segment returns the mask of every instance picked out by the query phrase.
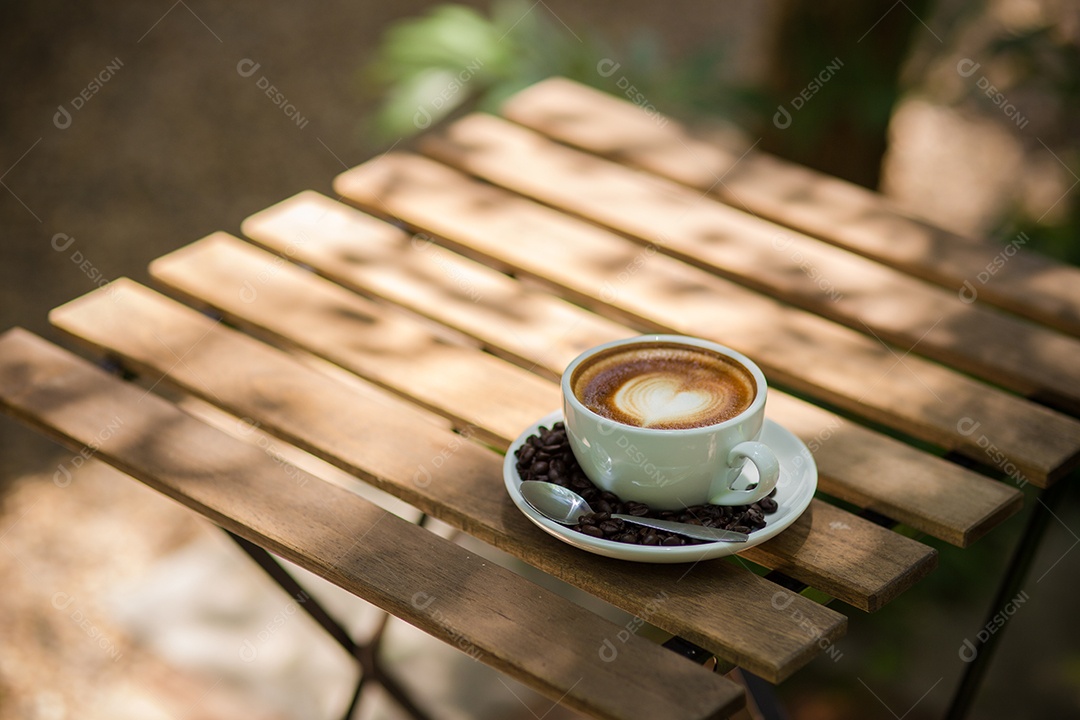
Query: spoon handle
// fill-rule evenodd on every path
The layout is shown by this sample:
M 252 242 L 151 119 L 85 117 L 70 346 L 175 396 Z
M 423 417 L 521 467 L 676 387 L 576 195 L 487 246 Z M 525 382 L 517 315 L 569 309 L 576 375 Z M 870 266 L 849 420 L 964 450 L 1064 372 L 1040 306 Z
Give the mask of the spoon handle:
M 678 534 L 696 539 L 714 542 L 744 542 L 749 539 L 749 535 L 728 530 L 712 528 L 685 523 L 620 514 L 611 514 L 612 518 L 635 524 Z

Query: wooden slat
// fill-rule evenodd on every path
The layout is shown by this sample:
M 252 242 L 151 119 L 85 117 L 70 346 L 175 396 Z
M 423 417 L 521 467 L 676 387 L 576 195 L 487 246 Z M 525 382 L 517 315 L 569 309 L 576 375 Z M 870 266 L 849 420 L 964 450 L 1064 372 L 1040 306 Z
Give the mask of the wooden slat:
M 552 378 L 558 378 L 568 361 L 585 350 L 607 340 L 636 335 L 635 330 L 592 313 L 548 293 L 528 287 L 483 264 L 463 258 L 422 235 L 412 235 L 392 225 L 310 190 L 243 221 L 244 233 L 274 251 L 338 281 L 349 278 L 365 286 L 365 292 L 381 297 L 479 339 L 487 349 Z M 540 328 L 558 329 L 554 332 L 541 332 Z
M 289 265 L 225 233 L 218 233 L 152 262 L 151 275 L 193 304 L 213 307 L 245 325 L 269 333 L 278 341 L 302 348 L 452 419 L 457 426 L 492 444 L 504 447 L 535 419 L 561 406 L 561 391 L 553 383 L 495 357 L 439 339 L 430 328 L 408 316 L 397 313 Z
M 792 387 L 909 434 L 963 453 L 1011 473 L 1019 481 L 1045 485 L 1063 475 L 1080 460 L 1080 423 L 925 360 L 900 353 L 867 336 L 801 310 L 794 309 L 670 257 L 644 249 L 623 238 L 468 177 L 436 162 L 407 154 L 391 153 L 338 176 L 334 187 L 346 198 L 442 237 L 456 247 L 560 287 L 565 294 L 604 313 L 615 312 L 644 326 L 705 337 L 733 346 L 756 360 L 774 382 Z
M 360 298 L 344 289 L 293 267 L 278 267 L 274 282 L 261 291 L 258 299 L 249 303 L 236 300 L 245 283 L 270 271 L 278 259 L 221 233 L 155 262 L 152 273 L 186 296 L 207 304 L 245 324 L 255 325 L 290 344 L 321 353 L 323 337 L 350 337 L 363 330 L 352 327 L 353 304 Z M 814 552 L 814 547 L 833 543 L 824 536 L 838 533 L 838 528 L 811 523 L 810 515 L 800 521 L 812 530 L 805 539 L 784 533 L 772 540 L 770 549 L 753 548 L 744 552 L 746 558 L 772 567 L 782 561 L 792 576 L 868 611 L 876 609 L 914 583 L 934 566 L 937 557 L 931 549 L 845 512 L 847 527 L 854 528 L 863 547 L 878 547 L 882 563 L 852 564 L 847 556 Z M 464 372 L 454 379 L 462 389 L 471 388 L 477 393 L 485 392 L 488 371 L 478 364 L 471 376 Z M 529 421 L 504 434 L 492 428 L 479 413 L 474 416 L 479 428 L 488 431 L 496 447 L 506 448 Z M 558 406 L 545 405 L 546 399 L 523 397 L 522 404 L 534 399 L 532 421 Z M 366 359 L 350 362 L 347 354 L 366 354 L 362 349 L 338 354 L 344 366 L 362 372 Z M 408 377 L 392 388 L 407 395 L 415 392 L 415 382 Z M 461 413 L 455 405 L 444 409 L 451 416 Z M 284 321 L 282 307 L 290 307 L 290 317 Z
M 537 84 L 513 96 L 503 107 L 505 116 L 561 141 L 633 165 L 711 194 L 736 207 L 804 232 L 944 286 L 953 293 L 972 297 L 972 289 L 985 301 L 1073 335 L 1080 335 L 1080 269 L 1056 262 L 1024 247 L 1023 239 L 1009 238 L 1014 248 L 952 233 L 909 215 L 879 194 L 762 152 L 733 151 L 697 137 L 674 120 L 661 124 L 630 103 L 565 79 L 555 78 Z
M 1080 340 L 977 303 L 965 303 L 958 295 L 890 267 L 720 203 L 696 190 L 556 143 L 542 135 L 490 115 L 474 114 L 455 122 L 441 133 L 427 136 L 422 148 L 439 160 L 520 193 L 637 238 L 665 252 L 900 347 L 900 351 L 926 356 L 1029 396 L 1035 396 L 1080 413 Z
M 54 311 L 53 320 L 61 328 L 93 346 L 113 351 L 138 370 L 155 374 L 169 370 L 166 380 L 237 415 L 258 418 L 260 430 L 277 435 L 441 519 L 592 594 L 639 616 L 648 614 L 650 622 L 717 652 L 721 657 L 778 681 L 816 655 L 813 638 L 808 638 L 771 599 L 780 588 L 726 561 L 703 563 L 691 569 L 624 563 L 589 555 L 557 541 L 537 529 L 513 506 L 502 485 L 502 456 L 461 436 L 415 420 L 416 410 L 402 413 L 390 403 L 376 404 L 341 383 L 308 368 L 294 358 L 207 319 L 189 309 L 131 282 L 116 282 L 110 296 L 101 290 Z M 793 600 L 830 639 L 843 632 L 844 617 L 799 596 Z M 784 590 L 783 602 L 795 597 Z M 665 601 L 655 608 L 661 590 Z M 177 364 L 173 352 L 185 359 Z
M 307 191 L 244 220 L 243 231 L 255 241 L 358 292 L 381 297 L 473 336 L 489 349 L 545 375 L 556 378 L 575 356 L 592 345 L 636 334 L 633 329 L 598 316 L 430 242 L 320 194 Z M 1021 508 L 1021 492 L 848 421 L 787 394 L 772 391 L 767 414 L 814 446 L 822 490 L 960 546 L 967 545 Z
M 194 419 L 162 399 L 115 378 L 25 331 L 12 330 L 0 337 L 0 407 L 76 450 L 93 447 L 95 457 L 129 474 L 224 527 L 312 571 L 447 642 L 474 650 L 479 658 L 555 699 L 598 718 L 640 718 L 644 708 L 660 716 L 725 717 L 743 703 L 739 686 L 644 640 L 631 636 L 614 662 L 598 662 L 597 647 L 620 631 L 617 626 L 358 497 L 298 471 L 286 475 L 263 449 L 228 436 Z
M 209 258 L 206 269 L 193 265 L 183 250 L 152 263 L 151 273 L 185 293 L 196 279 L 206 293 L 196 300 L 218 305 L 242 307 L 259 314 L 250 321 L 262 326 L 303 327 L 305 340 L 321 355 L 360 374 L 378 384 L 406 392 L 411 400 L 448 416 L 460 427 L 473 427 L 483 440 L 496 441 L 512 436 L 538 417 L 536 407 L 551 409 L 561 406 L 560 389 L 530 373 L 500 360 L 443 340 L 412 318 L 395 313 L 353 295 L 347 304 L 338 302 L 339 296 L 329 284 L 304 284 L 305 276 L 291 266 L 265 265 L 266 255 L 245 244 L 209 244 L 230 255 L 218 263 Z M 317 314 L 321 305 L 336 308 L 337 317 L 319 313 L 320 322 L 310 323 L 313 308 Z M 305 302 L 295 303 L 281 292 L 286 287 L 294 289 Z M 238 313 L 245 318 L 251 313 Z

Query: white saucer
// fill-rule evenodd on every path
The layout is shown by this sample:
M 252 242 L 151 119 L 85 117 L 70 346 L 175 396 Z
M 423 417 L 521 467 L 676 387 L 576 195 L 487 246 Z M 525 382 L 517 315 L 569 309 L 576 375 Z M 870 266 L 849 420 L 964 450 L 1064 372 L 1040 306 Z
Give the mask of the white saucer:
M 607 557 L 640 562 L 663 563 L 694 562 L 731 555 L 764 542 L 784 530 L 800 516 L 812 500 L 817 484 L 817 470 L 811 454 L 802 441 L 776 422 L 766 419 L 760 440 L 773 449 L 780 462 L 781 470 L 775 499 L 778 504 L 777 512 L 766 516 L 767 526 L 751 534 L 748 541 L 740 543 L 712 543 L 671 547 L 636 545 L 594 538 L 548 520 L 527 504 L 520 491 L 521 479 L 517 473 L 515 452 L 542 426 L 548 427 L 562 420 L 562 411 L 554 411 L 535 422 L 512 443 L 504 459 L 504 479 L 509 495 L 517 507 L 536 525 L 549 534 L 577 548 Z M 749 482 L 750 463 L 739 482 Z

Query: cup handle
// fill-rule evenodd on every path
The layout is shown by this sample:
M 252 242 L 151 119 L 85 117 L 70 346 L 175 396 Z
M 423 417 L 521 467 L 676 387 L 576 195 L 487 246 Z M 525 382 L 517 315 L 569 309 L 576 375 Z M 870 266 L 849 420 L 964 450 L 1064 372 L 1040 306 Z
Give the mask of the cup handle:
M 760 476 L 756 486 L 743 490 L 734 490 L 729 486 L 710 498 L 710 503 L 720 505 L 746 505 L 754 503 L 768 495 L 776 487 L 779 477 L 779 462 L 774 452 L 765 444 L 755 441 L 747 441 L 738 444 L 729 451 L 727 462 L 729 467 L 741 466 L 740 461 L 750 460 L 756 467 Z

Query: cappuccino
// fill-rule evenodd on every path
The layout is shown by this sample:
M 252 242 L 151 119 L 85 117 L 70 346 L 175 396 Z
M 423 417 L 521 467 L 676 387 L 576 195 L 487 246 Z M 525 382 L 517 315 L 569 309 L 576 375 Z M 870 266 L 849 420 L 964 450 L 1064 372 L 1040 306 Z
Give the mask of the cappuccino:
M 578 367 L 569 381 L 573 394 L 590 410 L 613 421 L 637 427 L 656 429 L 690 429 L 718 424 L 737 416 L 750 407 L 757 393 L 756 381 L 750 371 L 733 359 L 705 348 L 668 342 L 646 342 L 623 347 L 615 347 L 599 353 Z

